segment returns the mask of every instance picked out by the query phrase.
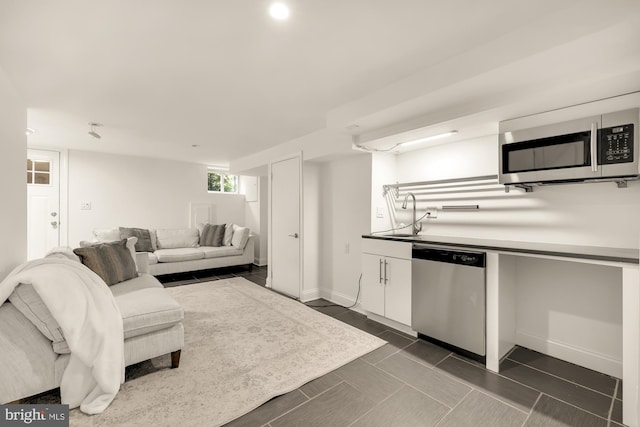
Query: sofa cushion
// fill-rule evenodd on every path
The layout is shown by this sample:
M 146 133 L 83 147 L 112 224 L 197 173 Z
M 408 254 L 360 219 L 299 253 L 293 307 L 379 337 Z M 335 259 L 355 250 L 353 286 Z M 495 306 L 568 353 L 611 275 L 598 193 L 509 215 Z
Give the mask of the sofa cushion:
M 204 258 L 208 259 L 212 258 L 230 256 L 235 256 L 243 254 L 243 248 L 238 248 L 231 246 L 225 246 L 213 247 L 203 246 L 200 248 L 204 254 Z
M 244 249 L 245 246 L 248 240 L 250 231 L 249 228 L 234 225 L 234 229 L 231 244 L 235 247 Z
M 132 228 L 120 227 L 120 237 L 124 239 L 130 237 L 137 237 L 137 242 L 134 249 L 138 252 L 153 252 L 153 247 L 151 237 L 149 230 L 145 229 L 137 228 Z
M 199 236 L 197 228 L 190 228 L 188 229 L 157 229 L 156 232 L 158 249 L 187 248 L 198 248 Z
M 200 246 L 206 246 L 217 247 L 223 245 L 223 240 L 226 227 L 226 224 L 217 225 L 209 224 L 205 224 L 200 235 L 200 240 L 199 242 Z
M 204 259 L 204 254 L 201 248 L 192 248 L 184 247 L 186 248 L 163 249 L 159 249 L 154 253 L 157 258 L 157 261 L 161 263 L 166 262 L 174 262 Z
M 148 257 L 148 263 L 149 265 L 156 264 L 158 263 L 158 259 L 156 254 L 154 253 L 147 253 Z
M 110 288 L 112 291 L 123 318 L 124 339 L 126 339 L 171 327 L 184 319 L 184 310 L 178 303 L 152 275 L 142 275 L 134 279 L 114 285 Z
M 34 288 L 32 284 L 21 283 L 17 286 L 9 297 L 9 301 L 13 304 L 15 308 L 34 324 L 39 331 L 50 340 L 55 343 L 64 341 L 64 335 L 58 323 L 53 317 L 51 313 Z
M 127 247 L 127 238 L 117 242 L 113 242 L 101 243 L 87 247 L 74 249 L 74 253 L 80 257 L 82 263 L 88 267 L 104 280 L 106 284 L 110 286 L 117 283 L 137 277 L 137 268 L 135 263 L 135 259 Z
M 116 284 L 110 287 L 123 319 L 124 340 L 171 327 L 184 319 L 184 309 L 167 293 L 162 285 L 151 275 L 144 274 L 133 279 Z M 53 344 L 54 351 L 59 354 L 69 354 L 70 350 L 66 342 L 62 340 Z
M 234 224 L 232 223 L 228 223 L 225 228 L 225 232 L 223 240 L 223 245 L 226 246 L 231 246 L 232 236 L 233 236 Z

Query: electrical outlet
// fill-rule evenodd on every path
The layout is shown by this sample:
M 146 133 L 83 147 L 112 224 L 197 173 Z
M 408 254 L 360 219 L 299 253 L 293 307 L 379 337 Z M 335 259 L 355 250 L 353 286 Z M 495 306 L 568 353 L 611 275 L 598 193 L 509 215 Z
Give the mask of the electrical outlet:
M 426 207 L 427 215 L 425 218 L 426 219 L 432 219 L 437 218 L 438 214 L 438 212 L 437 207 Z
M 80 204 L 80 209 L 83 210 L 91 210 L 91 202 L 89 201 L 81 201 Z
M 345 245 L 345 254 L 349 254 L 350 252 L 350 245 L 351 244 L 347 243 Z
M 382 207 L 377 207 L 376 210 L 376 218 L 384 218 L 384 210 L 386 210 Z

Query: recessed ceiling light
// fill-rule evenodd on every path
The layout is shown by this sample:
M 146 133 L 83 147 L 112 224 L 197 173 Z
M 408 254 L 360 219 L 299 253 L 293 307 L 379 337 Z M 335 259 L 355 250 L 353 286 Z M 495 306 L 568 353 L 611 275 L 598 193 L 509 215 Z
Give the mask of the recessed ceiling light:
M 27 136 L 32 135 L 36 133 L 36 130 L 32 128 L 27 127 L 25 133 Z
M 289 16 L 290 12 L 288 6 L 283 3 L 277 2 L 270 5 L 269 12 L 272 17 L 277 20 L 286 20 Z

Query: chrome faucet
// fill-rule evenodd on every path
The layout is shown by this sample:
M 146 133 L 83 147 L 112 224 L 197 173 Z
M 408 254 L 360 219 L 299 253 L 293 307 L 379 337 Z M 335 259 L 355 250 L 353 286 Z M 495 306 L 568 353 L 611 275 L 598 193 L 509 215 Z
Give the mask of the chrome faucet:
M 404 201 L 402 205 L 402 209 L 406 209 L 409 196 L 411 196 L 413 200 L 413 214 L 412 219 L 413 217 L 412 226 L 412 233 L 413 235 L 417 235 L 422 229 L 422 224 L 417 224 L 416 217 L 416 199 L 414 194 L 410 192 L 408 192 L 405 197 Z

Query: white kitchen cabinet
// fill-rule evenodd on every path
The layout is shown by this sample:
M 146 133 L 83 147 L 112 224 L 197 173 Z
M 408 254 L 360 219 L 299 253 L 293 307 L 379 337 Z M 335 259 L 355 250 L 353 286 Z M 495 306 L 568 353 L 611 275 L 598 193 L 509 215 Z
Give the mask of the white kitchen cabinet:
M 364 238 L 363 243 L 362 267 L 363 307 L 366 311 L 387 318 L 405 325 L 411 325 L 411 242 L 397 242 Z

